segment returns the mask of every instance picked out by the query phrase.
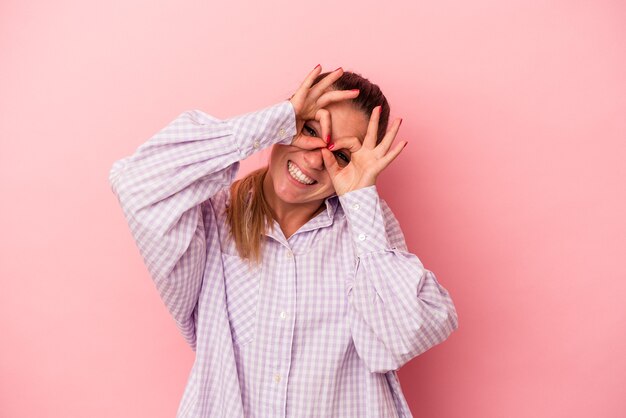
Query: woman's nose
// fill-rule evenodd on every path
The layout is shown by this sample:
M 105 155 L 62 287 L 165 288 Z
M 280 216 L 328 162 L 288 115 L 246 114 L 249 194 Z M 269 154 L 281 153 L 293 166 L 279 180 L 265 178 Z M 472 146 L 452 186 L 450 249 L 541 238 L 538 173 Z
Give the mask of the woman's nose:
M 307 150 L 304 155 L 304 159 L 307 164 L 311 169 L 322 170 L 324 169 L 323 160 L 322 154 L 320 149 L 315 149 L 313 150 Z

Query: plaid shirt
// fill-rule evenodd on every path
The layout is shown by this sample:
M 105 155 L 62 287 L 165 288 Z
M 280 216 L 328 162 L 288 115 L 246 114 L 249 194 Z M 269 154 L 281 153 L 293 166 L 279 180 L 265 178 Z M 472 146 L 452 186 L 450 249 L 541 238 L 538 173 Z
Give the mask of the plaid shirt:
M 133 155 L 114 162 L 108 177 L 141 254 L 163 302 L 196 356 L 176 417 L 411 417 L 396 372 L 404 363 L 445 340 L 458 326 L 456 310 L 448 292 L 407 248 L 399 224 L 385 201 L 379 197 L 375 185 L 325 199 L 326 208 L 287 239 L 276 221 L 264 241 L 262 265 L 249 265 L 239 257 L 229 234 L 224 210 L 229 201 L 229 187 L 239 170 L 239 161 L 275 143 L 289 144 L 296 133 L 294 108 L 288 100 L 261 110 L 222 120 L 197 110 L 184 112 L 135 151 Z

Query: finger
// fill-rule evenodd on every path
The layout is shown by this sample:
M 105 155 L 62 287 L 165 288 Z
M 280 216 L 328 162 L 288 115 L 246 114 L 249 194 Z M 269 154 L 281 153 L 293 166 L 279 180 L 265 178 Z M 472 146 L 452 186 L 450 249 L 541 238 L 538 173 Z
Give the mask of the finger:
M 329 144 L 329 150 L 333 151 L 333 152 L 338 150 L 345 149 L 349 150 L 351 154 L 357 152 L 362 146 L 360 140 L 356 137 L 341 137 L 331 142 L 332 148 Z
M 397 145 L 386 154 L 383 158 L 379 159 L 383 166 L 383 168 L 387 167 L 401 152 L 406 146 L 408 143 L 407 141 L 403 141 L 403 142 Z
M 363 146 L 372 149 L 376 146 L 377 133 L 378 129 L 378 124 L 382 107 L 383 106 L 376 106 L 372 111 L 371 116 L 369 120 L 367 132 L 365 138 L 363 142 Z
M 387 152 L 391 146 L 398 132 L 402 119 L 396 119 L 381 141 L 377 146 L 376 149 L 379 157 L 383 157 Z
M 356 98 L 359 94 L 358 88 L 353 90 L 332 90 L 325 93 L 317 100 L 317 105 L 321 107 L 325 107 L 329 104 L 333 102 L 338 102 L 343 100 L 352 99 Z
M 303 99 L 312 85 L 316 77 L 320 74 L 322 69 L 320 64 L 318 64 L 305 78 L 301 84 L 292 97 L 292 98 L 297 96 L 298 99 Z
M 322 139 L 325 141 L 325 147 L 330 142 L 331 136 L 331 116 L 329 111 L 325 109 L 320 109 L 316 112 L 315 119 L 320 122 Z
M 324 164 L 332 179 L 340 170 L 339 166 L 333 153 L 326 148 L 322 148 L 321 151 Z
M 320 64 L 319 66 L 319 63 L 306 77 L 305 79 L 301 84 L 298 90 L 308 90 L 312 85 L 316 77 L 320 74 L 322 69 Z
M 339 68 L 328 74 L 321 80 L 311 88 L 310 93 L 311 97 L 316 101 L 323 93 L 329 87 L 343 75 L 343 70 L 340 66 Z

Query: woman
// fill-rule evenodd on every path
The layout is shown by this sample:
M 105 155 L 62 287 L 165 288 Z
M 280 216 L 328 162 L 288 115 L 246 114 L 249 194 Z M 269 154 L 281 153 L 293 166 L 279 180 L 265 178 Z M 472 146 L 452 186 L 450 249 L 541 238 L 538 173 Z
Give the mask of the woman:
M 389 105 L 377 86 L 359 76 L 339 69 L 324 75 L 318 65 L 289 100 L 243 115 L 221 121 L 198 110 L 183 113 L 128 157 L 114 163 L 109 178 L 138 246 L 161 297 L 196 356 L 178 412 L 177 417 L 310 417 L 354 417 L 411 416 L 395 371 L 411 359 L 447 338 L 458 327 L 456 311 L 449 295 L 414 254 L 408 252 L 400 226 L 388 206 L 377 194 L 375 178 L 401 151 L 406 142 L 391 147 L 401 121 L 396 119 L 387 132 Z M 269 165 L 234 183 L 240 160 L 273 144 Z

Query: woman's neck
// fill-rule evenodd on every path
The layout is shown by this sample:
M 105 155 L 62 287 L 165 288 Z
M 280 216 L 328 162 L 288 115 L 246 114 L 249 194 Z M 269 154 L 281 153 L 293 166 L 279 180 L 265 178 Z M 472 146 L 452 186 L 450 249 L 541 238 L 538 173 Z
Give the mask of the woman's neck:
M 292 203 L 284 202 L 275 195 L 268 178 L 263 182 L 263 192 L 264 198 L 268 205 L 272 216 L 280 226 L 286 238 L 288 238 L 295 233 L 298 229 L 320 213 L 326 208 L 325 200 L 302 203 Z

